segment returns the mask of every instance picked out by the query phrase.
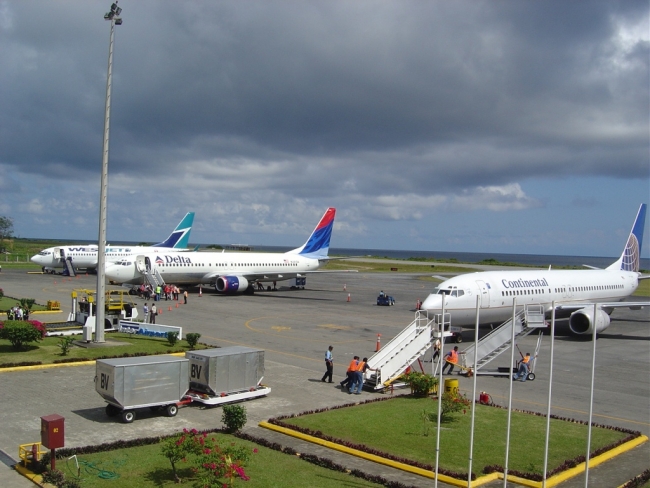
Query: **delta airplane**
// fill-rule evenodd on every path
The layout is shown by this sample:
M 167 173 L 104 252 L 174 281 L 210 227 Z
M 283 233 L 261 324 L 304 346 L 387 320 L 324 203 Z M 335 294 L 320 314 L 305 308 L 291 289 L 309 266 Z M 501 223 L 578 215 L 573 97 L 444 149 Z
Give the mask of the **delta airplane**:
M 433 293 L 428 296 L 422 304 L 422 308 L 430 318 L 441 313 L 443 299 L 445 313 L 449 313 L 451 326 L 474 326 L 476 321 L 476 295 L 480 296 L 479 324 L 500 324 L 511 318 L 513 303 L 515 299 L 518 309 L 530 304 L 543 305 L 546 315 L 550 316 L 553 301 L 556 301 L 556 317 L 563 318 L 569 317 L 569 325 L 571 332 L 577 335 L 592 334 L 595 326 L 597 334 L 610 326 L 610 315 L 615 308 L 624 307 L 635 309 L 650 306 L 650 302 L 621 302 L 635 292 L 639 279 L 648 279 L 650 275 L 639 275 L 639 265 L 646 210 L 646 204 L 641 204 L 621 258 L 605 269 L 573 270 L 546 270 L 516 271 L 488 271 L 460 275 L 442 282 Z M 594 303 L 598 304 L 594 317 Z
M 253 283 L 281 281 L 304 276 L 308 273 L 313 273 L 325 262 L 329 260 L 328 253 L 335 215 L 335 208 L 328 208 L 305 244 L 300 247 L 282 254 L 278 253 L 224 252 L 202 252 L 185 255 L 163 253 L 156 255 L 149 254 L 139 255 L 133 259 L 129 258 L 116 263 L 106 265 L 106 277 L 113 284 L 140 284 L 144 282 L 146 271 L 151 270 L 159 272 L 165 282 L 181 285 L 192 285 L 209 284 L 219 292 L 228 294 L 253 293 Z
M 194 217 L 194 212 L 188 212 L 167 239 L 152 246 L 107 246 L 105 250 L 106 262 L 114 262 L 130 256 L 147 252 L 173 252 L 188 251 L 187 247 Z M 31 261 L 43 267 L 43 271 L 52 270 L 64 267 L 64 261 L 71 257 L 74 268 L 96 269 L 98 259 L 98 245 L 92 244 L 90 245 L 82 245 L 60 246 L 48 248 L 31 257 Z

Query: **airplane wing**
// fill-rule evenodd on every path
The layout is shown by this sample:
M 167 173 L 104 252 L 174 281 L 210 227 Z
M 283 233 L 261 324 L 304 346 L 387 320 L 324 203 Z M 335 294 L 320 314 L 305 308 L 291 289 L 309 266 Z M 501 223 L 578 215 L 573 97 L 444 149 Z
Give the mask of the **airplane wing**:
M 612 310 L 618 308 L 629 308 L 635 310 L 650 306 L 650 302 L 641 302 L 624 301 L 620 302 L 608 302 L 598 303 L 598 306 L 603 309 Z M 589 307 L 593 307 L 594 303 L 592 302 L 586 302 L 582 303 L 560 304 L 556 305 L 556 309 L 566 311 L 580 310 Z

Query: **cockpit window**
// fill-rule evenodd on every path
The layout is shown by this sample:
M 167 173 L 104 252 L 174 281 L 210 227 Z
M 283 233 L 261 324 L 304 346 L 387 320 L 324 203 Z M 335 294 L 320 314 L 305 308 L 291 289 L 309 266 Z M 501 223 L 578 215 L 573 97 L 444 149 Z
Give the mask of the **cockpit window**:
M 451 294 L 451 290 L 449 289 L 438 289 L 438 294 L 450 295 Z

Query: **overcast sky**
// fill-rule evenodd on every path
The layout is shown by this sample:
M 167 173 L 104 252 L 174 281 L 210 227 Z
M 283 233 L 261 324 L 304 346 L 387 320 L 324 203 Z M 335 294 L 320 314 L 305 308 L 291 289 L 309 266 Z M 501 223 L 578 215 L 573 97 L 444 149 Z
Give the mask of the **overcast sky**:
M 640 203 L 650 200 L 650 76 L 649 7 L 647 1 L 323 1 L 175 1 L 121 0 L 123 24 L 115 32 L 109 166 L 108 239 L 156 242 L 164 239 L 187 211 L 197 212 L 190 243 L 300 246 L 329 206 L 338 208 L 331 247 L 611 256 L 620 255 Z M 0 1 L 0 214 L 13 218 L 16 237 L 98 239 L 99 196 L 110 23 L 102 19 L 111 1 Z M 647 221 L 642 257 L 650 257 Z

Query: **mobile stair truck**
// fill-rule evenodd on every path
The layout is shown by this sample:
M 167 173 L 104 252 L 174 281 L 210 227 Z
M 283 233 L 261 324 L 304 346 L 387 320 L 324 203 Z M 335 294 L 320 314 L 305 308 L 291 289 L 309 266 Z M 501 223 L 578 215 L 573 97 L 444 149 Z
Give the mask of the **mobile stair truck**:
M 267 395 L 271 392 L 271 388 L 261 384 L 264 376 L 264 350 L 241 346 L 225 347 L 186 352 L 186 357 L 189 361 L 190 375 L 190 389 L 186 395 L 193 400 L 210 406 L 247 400 Z
M 158 355 L 136 357 L 96 360 L 95 390 L 107 401 L 106 414 L 110 417 L 120 415 L 123 422 L 128 423 L 133 422 L 136 416 L 136 409 L 149 408 L 153 411 L 163 410 L 167 416 L 172 417 L 178 413 L 178 407 L 191 401 L 184 398 L 189 388 L 189 361 L 185 358 L 181 358 L 169 355 Z

